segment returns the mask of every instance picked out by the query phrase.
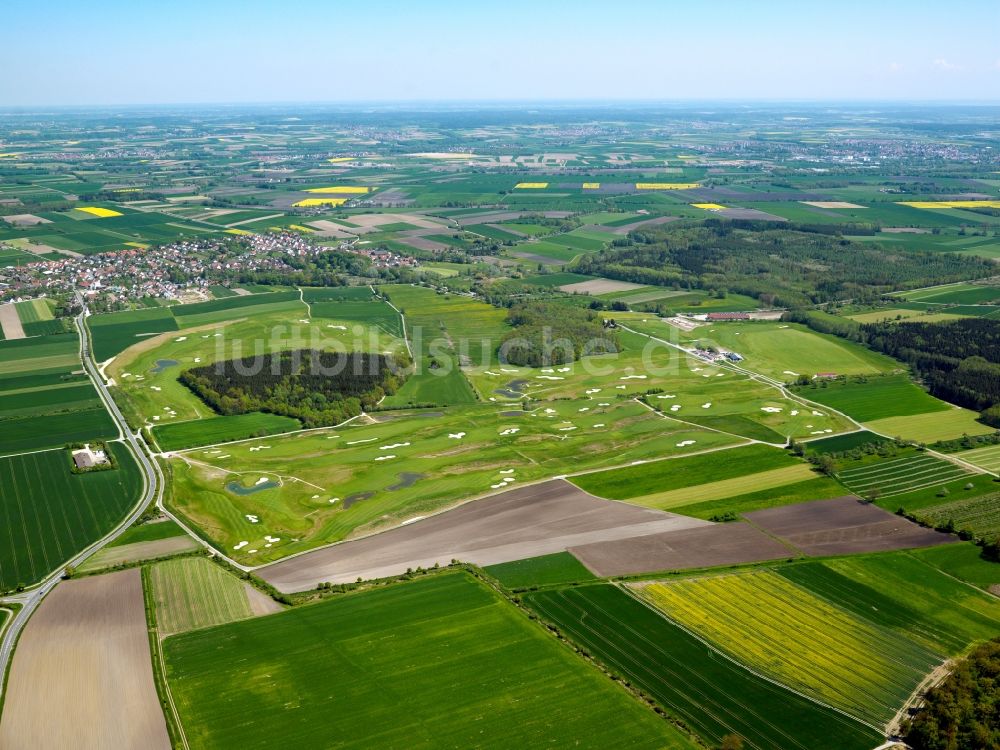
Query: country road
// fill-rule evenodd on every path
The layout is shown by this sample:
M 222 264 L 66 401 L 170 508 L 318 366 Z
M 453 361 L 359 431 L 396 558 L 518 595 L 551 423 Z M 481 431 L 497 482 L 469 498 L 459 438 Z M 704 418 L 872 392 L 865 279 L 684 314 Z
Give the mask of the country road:
M 128 448 L 142 469 L 144 476 L 144 490 L 141 498 L 128 516 L 111 532 L 72 558 L 42 581 L 23 593 L 0 600 L 1 605 L 4 601 L 23 605 L 6 629 L 0 642 L 0 698 L 6 688 L 5 677 L 18 637 L 29 619 L 43 599 L 60 582 L 65 567 L 77 566 L 118 537 L 135 521 L 154 498 L 159 500 L 162 495 L 163 484 L 158 465 L 148 457 L 140 438 L 131 432 L 123 416 L 111 396 L 92 358 L 84 319 L 90 314 L 84 303 L 83 311 L 75 320 L 79 335 L 81 360 L 101 399 L 118 426 L 120 442 Z

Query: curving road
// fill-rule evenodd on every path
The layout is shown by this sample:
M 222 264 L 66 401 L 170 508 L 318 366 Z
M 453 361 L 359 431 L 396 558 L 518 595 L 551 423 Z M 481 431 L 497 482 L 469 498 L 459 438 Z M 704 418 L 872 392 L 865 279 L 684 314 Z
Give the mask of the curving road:
M 141 437 L 131 432 L 123 416 L 111 396 L 92 358 L 85 322 L 90 310 L 81 302 L 83 311 L 75 320 L 80 338 L 80 355 L 84 366 L 106 408 L 119 428 L 119 442 L 126 446 L 142 469 L 144 476 L 144 490 L 141 498 L 128 516 L 111 532 L 79 553 L 42 581 L 23 593 L 0 601 L 22 605 L 7 627 L 0 642 L 0 697 L 5 689 L 5 676 L 16 642 L 27 621 L 44 598 L 60 582 L 65 567 L 77 566 L 118 537 L 140 516 L 149 503 L 156 498 L 158 506 L 162 498 L 163 484 L 159 466 L 147 456 Z

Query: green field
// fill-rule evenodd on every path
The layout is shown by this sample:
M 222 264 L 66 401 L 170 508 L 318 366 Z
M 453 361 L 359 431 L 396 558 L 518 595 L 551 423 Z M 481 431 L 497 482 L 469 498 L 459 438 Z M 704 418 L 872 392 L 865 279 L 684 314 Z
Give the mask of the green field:
M 155 522 L 149 522 L 136 526 L 131 527 L 109 544 L 108 548 L 175 537 L 185 535 L 184 530 L 171 520 Z
M 756 445 L 687 457 L 588 474 L 572 478 L 573 482 L 589 493 L 610 499 L 623 500 L 699 485 L 707 482 L 740 477 L 746 474 L 792 466 L 799 462 L 786 452 L 779 449 Z
M 889 372 L 899 368 L 899 364 L 888 357 L 835 337 L 817 333 L 800 326 L 780 323 L 760 322 L 736 323 L 716 323 L 696 328 L 689 336 L 703 342 L 714 343 L 717 347 L 737 352 L 745 358 L 741 365 L 779 380 L 794 381 L 797 374 L 834 373 L 838 375 L 872 375 Z
M 496 578 L 508 589 L 513 589 L 531 586 L 559 584 L 581 581 L 595 580 L 595 576 L 573 556 L 568 551 L 494 565 L 484 568 L 488 573 Z
M 275 737 L 297 748 L 564 747 L 695 748 L 694 744 L 552 638 L 488 588 L 461 574 L 449 574 L 343 597 L 273 615 L 171 637 L 163 643 L 170 687 L 186 734 L 193 746 L 248 750 L 273 747 Z
M 992 433 L 995 429 L 978 421 L 979 415 L 973 411 L 952 406 L 948 411 L 887 418 L 867 422 L 865 426 L 872 430 L 888 436 L 926 443 L 932 443 L 938 440 L 947 440 L 961 437 L 965 435 L 979 435 Z
M 983 557 L 981 548 L 971 543 L 945 545 L 910 551 L 910 555 L 931 566 L 949 576 L 987 590 L 1000 583 L 1000 565 Z
M 1000 444 L 991 446 L 964 451 L 957 453 L 956 457 L 973 464 L 993 473 L 1000 473 Z
M 881 436 L 866 430 L 862 429 L 849 433 L 826 438 L 822 438 L 802 443 L 807 452 L 819 454 L 830 453 L 838 453 L 852 450 L 864 445 L 891 442 L 891 438 Z
M 938 652 L 894 631 L 830 603 L 773 571 L 724 575 L 665 583 L 637 584 L 638 593 L 673 620 L 741 662 L 791 688 L 877 727 L 888 723 L 924 677 L 943 660 Z
M 546 591 L 524 595 L 527 602 L 546 621 L 556 624 L 569 638 L 652 697 L 703 739 L 708 745 L 716 748 L 725 736 L 737 733 L 749 747 L 797 750 L 869 750 L 881 741 L 880 734 L 864 725 L 757 676 L 741 666 L 712 652 L 704 643 L 619 588 L 608 584 L 557 591 Z
M 824 381 L 809 387 L 795 389 L 796 394 L 847 414 L 856 420 L 864 422 L 886 418 L 946 411 L 953 407 L 933 397 L 911 382 L 905 374 L 880 377 L 870 378 L 862 382 L 856 380 L 829 382 Z
M 973 477 L 968 470 L 951 462 L 926 453 L 914 453 L 900 457 L 857 464 L 851 463 L 837 472 L 837 479 L 853 492 L 864 497 L 873 498 L 877 497 L 886 499 L 907 494 L 917 490 L 936 487 L 951 481 Z
M 254 615 L 246 591 L 248 585 L 205 557 L 185 557 L 156 563 L 150 567 L 149 580 L 156 609 L 156 621 L 161 637 L 249 618 Z
M 71 474 L 68 451 L 58 450 L 0 459 L 0 525 L 6 537 L 0 548 L 0 590 L 33 583 L 114 528 L 138 500 L 142 485 L 142 476 L 130 453 L 115 444 L 111 449 L 119 465 L 119 469 L 78 475 Z
M 677 513 L 707 520 L 730 513 L 737 515 L 761 509 L 836 497 L 843 495 L 843 486 L 828 477 L 817 476 L 808 480 L 755 491 L 740 491 L 719 499 L 688 503 L 674 509 Z
M 942 526 L 950 522 L 956 530 L 966 530 L 972 532 L 978 539 L 993 540 L 1000 537 L 1000 493 L 995 492 L 986 495 L 943 502 L 924 510 L 919 513 L 920 518 L 936 526 Z
M 994 637 L 1000 624 L 1000 601 L 961 583 L 933 566 L 935 560 L 955 565 L 956 556 L 969 568 L 968 551 L 975 549 L 968 545 L 945 545 L 940 548 L 862 557 L 855 557 L 785 566 L 780 569 L 780 575 L 838 606 L 943 655 L 953 656 L 963 651 L 974 642 Z
M 491 363 L 502 338 L 510 330 L 505 320 L 506 312 L 467 297 L 437 293 L 427 288 L 396 285 L 378 288 L 404 314 L 414 357 L 419 362 L 419 369 L 398 391 L 383 403 L 386 408 L 397 408 L 419 405 L 446 405 L 474 403 L 475 395 L 459 368 L 462 363 Z
M 255 412 L 246 414 L 212 417 L 204 419 L 160 425 L 151 430 L 154 439 L 162 451 L 174 451 L 295 431 L 301 428 L 299 420 L 279 415 Z
M 97 439 L 118 438 L 118 428 L 104 407 L 100 406 L 66 413 L 49 414 L 41 416 L 23 416 L 6 418 L 0 421 L 0 455 L 49 448 L 72 442 L 85 442 Z

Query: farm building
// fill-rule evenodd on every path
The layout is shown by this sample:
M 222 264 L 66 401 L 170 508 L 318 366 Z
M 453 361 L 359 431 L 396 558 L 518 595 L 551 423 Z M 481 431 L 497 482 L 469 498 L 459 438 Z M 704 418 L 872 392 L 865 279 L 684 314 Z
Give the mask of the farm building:
M 77 469 L 88 469 L 100 465 L 104 465 L 109 463 L 107 455 L 105 451 L 100 449 L 93 450 L 88 443 L 84 448 L 73 451 L 72 456 L 75 465 Z
M 746 321 L 750 320 L 750 314 L 745 312 L 713 312 L 707 314 L 706 319 L 711 322 Z

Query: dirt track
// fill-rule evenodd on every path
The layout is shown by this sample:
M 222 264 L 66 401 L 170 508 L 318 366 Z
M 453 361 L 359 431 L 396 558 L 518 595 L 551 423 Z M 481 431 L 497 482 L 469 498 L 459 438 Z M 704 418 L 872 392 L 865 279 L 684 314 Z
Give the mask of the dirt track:
M 367 579 L 399 574 L 410 568 L 446 565 L 453 559 L 487 565 L 565 550 L 574 546 L 708 525 L 704 521 L 649 509 L 598 499 L 559 479 L 476 500 L 435 516 L 370 537 L 329 547 L 259 569 L 256 573 L 282 591 L 298 591 L 314 587 L 319 582 L 351 582 L 360 577 Z
M 23 632 L 12 665 L 3 715 L 0 719 L 0 749 L 9 750 L 40 748 L 86 750 L 171 748 L 154 683 L 146 627 L 140 570 L 134 569 L 61 583 L 42 603 Z

